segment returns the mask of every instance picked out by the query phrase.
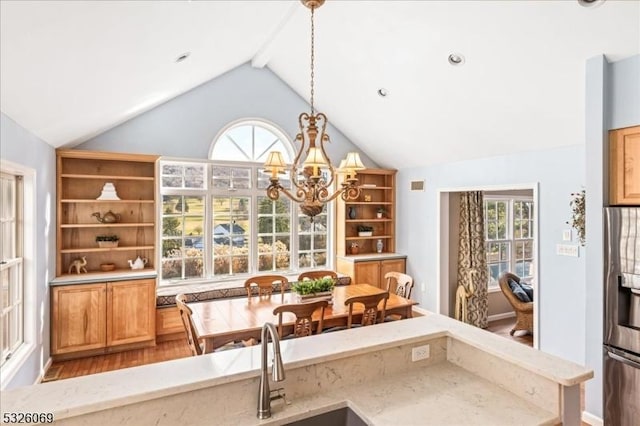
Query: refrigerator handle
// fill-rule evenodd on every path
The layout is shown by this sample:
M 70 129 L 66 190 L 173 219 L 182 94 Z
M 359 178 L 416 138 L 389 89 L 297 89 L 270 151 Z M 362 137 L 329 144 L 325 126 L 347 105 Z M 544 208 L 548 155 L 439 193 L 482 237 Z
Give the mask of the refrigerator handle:
M 609 357 L 617 361 L 621 362 L 637 369 L 640 369 L 640 363 L 619 355 L 610 351 L 607 351 Z

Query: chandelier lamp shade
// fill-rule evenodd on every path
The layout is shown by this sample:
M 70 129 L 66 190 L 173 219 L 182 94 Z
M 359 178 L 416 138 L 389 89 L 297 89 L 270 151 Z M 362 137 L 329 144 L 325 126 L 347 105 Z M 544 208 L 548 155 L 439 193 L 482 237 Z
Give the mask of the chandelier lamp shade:
M 325 204 L 339 197 L 344 201 L 356 199 L 360 194 L 360 188 L 356 177 L 357 171 L 365 168 L 357 152 L 349 152 L 336 170 L 332 165 L 325 151 L 325 144 L 330 142 L 329 136 L 326 132 L 327 122 L 326 115 L 315 111 L 314 106 L 314 38 L 315 34 L 314 19 L 315 9 L 323 4 L 325 0 L 300 0 L 303 4 L 311 10 L 311 80 L 310 113 L 304 112 L 299 115 L 298 122 L 300 132 L 296 135 L 295 142 L 300 145 L 292 165 L 286 164 L 282 155 L 279 151 L 270 151 L 264 166 L 265 172 L 270 173 L 270 183 L 266 191 L 269 198 L 273 200 L 278 200 L 281 193 L 300 205 L 301 211 L 313 221 L 314 217 L 323 211 Z M 288 171 L 292 187 L 290 191 L 281 184 L 279 175 L 286 175 Z M 338 174 L 343 174 L 344 178 L 340 186 L 331 193 Z

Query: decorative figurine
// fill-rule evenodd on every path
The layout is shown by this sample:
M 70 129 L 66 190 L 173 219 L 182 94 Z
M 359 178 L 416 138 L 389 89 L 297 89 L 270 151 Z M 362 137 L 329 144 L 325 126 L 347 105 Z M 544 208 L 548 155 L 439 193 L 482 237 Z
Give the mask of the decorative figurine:
M 101 223 L 116 223 L 120 221 L 121 219 L 121 215 L 119 214 L 113 213 L 110 209 L 109 211 L 105 213 L 101 218 L 101 212 L 96 212 L 92 213 L 92 216 L 96 217 L 97 220 Z
M 143 269 L 147 263 L 149 261 L 145 258 L 142 258 L 138 256 L 135 261 L 129 260 L 128 259 L 129 266 L 130 264 L 131 269 Z
M 71 263 L 69 267 L 68 273 L 71 274 L 73 269 L 75 269 L 76 273 L 79 274 L 82 272 L 87 273 L 87 271 L 85 267 L 87 263 L 86 256 L 82 256 L 81 258 L 74 259 Z

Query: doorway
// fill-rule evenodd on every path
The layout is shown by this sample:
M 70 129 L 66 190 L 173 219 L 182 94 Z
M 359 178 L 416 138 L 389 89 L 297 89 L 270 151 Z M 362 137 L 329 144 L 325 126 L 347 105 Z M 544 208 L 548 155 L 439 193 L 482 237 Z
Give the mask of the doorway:
M 438 231 L 438 312 L 444 315 L 453 316 L 457 283 L 457 264 L 459 213 L 459 203 L 460 193 L 468 191 L 482 191 L 485 201 L 491 199 L 493 208 L 497 206 L 513 219 L 514 212 L 520 212 L 524 200 L 530 200 L 529 206 L 531 210 L 527 233 L 514 232 L 515 225 L 509 223 L 512 229 L 498 238 L 489 238 L 492 244 L 491 249 L 495 251 L 495 245 L 500 246 L 502 251 L 509 250 L 508 264 L 504 265 L 505 258 L 488 258 L 489 280 L 494 280 L 489 284 L 488 305 L 490 328 L 498 326 L 501 334 L 505 328 L 504 323 L 510 319 L 515 322 L 513 309 L 497 285 L 497 277 L 504 269 L 528 277 L 534 289 L 534 301 L 538 302 L 539 278 L 538 263 L 539 256 L 538 243 L 538 183 L 526 184 L 453 188 L 439 190 L 438 199 L 439 204 Z M 539 304 L 534 302 L 533 332 L 533 346 L 537 349 L 539 340 L 538 325 Z M 523 256 L 523 234 L 532 238 L 532 246 L 526 246 L 527 256 Z M 520 226 L 523 220 L 519 219 L 515 222 Z M 515 262 L 517 255 L 519 262 Z M 523 259 L 529 256 L 529 260 Z

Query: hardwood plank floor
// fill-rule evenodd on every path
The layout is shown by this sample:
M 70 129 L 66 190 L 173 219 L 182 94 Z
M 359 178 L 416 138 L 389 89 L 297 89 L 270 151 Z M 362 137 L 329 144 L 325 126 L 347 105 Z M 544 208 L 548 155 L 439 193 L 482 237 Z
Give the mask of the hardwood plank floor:
M 101 355 L 65 361 L 53 362 L 47 371 L 44 377 L 43 382 L 58 380 L 115 370 L 165 361 L 191 356 L 189 348 L 185 339 L 178 339 L 159 343 L 154 347 L 133 350 L 105 355 Z
M 491 332 L 499 335 L 508 339 L 516 341 L 527 345 L 533 347 L 533 335 L 528 333 L 525 331 L 516 331 L 512 337 L 509 333 L 516 321 L 515 317 L 512 317 L 490 322 L 487 330 Z

